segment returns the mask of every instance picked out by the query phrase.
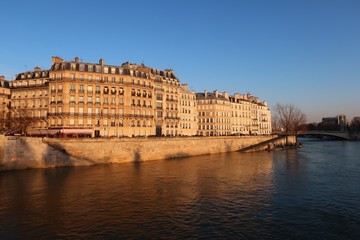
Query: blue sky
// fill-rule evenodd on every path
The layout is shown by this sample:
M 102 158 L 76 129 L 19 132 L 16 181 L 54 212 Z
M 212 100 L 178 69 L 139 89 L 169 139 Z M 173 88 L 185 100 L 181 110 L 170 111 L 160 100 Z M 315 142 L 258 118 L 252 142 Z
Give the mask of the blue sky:
M 159 69 L 172 68 L 182 83 L 188 83 L 190 88 L 198 92 L 218 90 L 233 93 L 250 93 L 268 102 L 271 108 L 277 103 L 294 104 L 307 114 L 308 122 L 321 121 L 321 117 L 334 116 L 338 114 L 346 114 L 350 120 L 355 116 L 360 116 L 360 1 L 342 0 L 290 0 L 286 1 L 254 0 L 216 0 L 120 1 L 67 1 L 19 1 L 14 0 L 1 2 L 0 35 L 0 74 L 9 79 L 14 78 L 17 73 L 33 69 L 36 65 L 47 70 L 51 65 L 51 56 L 59 56 L 66 60 L 71 60 L 77 56 L 85 62 L 97 62 L 102 57 L 108 64 L 119 65 L 127 61 L 144 64 Z

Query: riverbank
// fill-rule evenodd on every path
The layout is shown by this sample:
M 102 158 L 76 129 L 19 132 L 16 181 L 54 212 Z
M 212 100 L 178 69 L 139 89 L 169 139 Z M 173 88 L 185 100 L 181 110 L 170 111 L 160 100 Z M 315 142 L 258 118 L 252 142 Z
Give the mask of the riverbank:
M 67 166 L 84 166 L 107 163 L 139 162 L 144 161 L 177 158 L 238 151 L 251 146 L 257 146 L 261 143 L 267 142 L 266 146 L 260 147 L 257 151 L 268 150 L 279 145 L 284 145 L 286 142 L 285 138 L 280 138 L 276 136 L 241 136 L 207 137 L 155 138 L 88 138 L 78 139 L 40 138 L 18 137 L 14 136 L 8 137 L 2 135 L 0 138 L 0 170 L 24 169 L 29 168 L 45 168 Z M 287 143 L 296 141 L 294 137 L 289 137 Z

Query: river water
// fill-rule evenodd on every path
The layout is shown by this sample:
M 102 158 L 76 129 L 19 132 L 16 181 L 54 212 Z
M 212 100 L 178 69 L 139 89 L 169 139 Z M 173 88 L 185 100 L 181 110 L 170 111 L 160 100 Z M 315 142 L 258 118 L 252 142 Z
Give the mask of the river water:
M 89 167 L 46 169 L 40 169 L 0 172 L 0 239 L 107 239 L 111 238 L 122 239 L 264 239 L 360 239 L 360 142 L 307 140 L 303 139 L 304 148 L 273 152 L 220 154 L 171 160 L 93 166 Z

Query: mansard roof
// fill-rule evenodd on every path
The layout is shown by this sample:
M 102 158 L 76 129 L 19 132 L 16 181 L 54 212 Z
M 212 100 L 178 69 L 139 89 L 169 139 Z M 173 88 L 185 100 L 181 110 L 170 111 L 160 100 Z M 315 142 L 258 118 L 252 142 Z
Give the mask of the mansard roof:
M 224 97 L 223 95 L 219 93 L 217 96 L 213 93 L 208 92 L 206 93 L 196 93 L 196 99 L 200 100 L 209 99 L 217 99 L 227 101 L 229 101 L 229 99 Z
M 10 88 L 10 82 L 5 80 L 1 81 L 0 82 L 0 87 L 3 88 Z
M 160 76 L 164 78 L 170 78 L 178 80 L 174 73 L 172 69 L 159 70 L 145 66 L 144 64 L 140 64 L 125 62 L 119 66 L 103 64 L 103 59 L 100 60 L 99 63 L 91 63 L 79 61 L 77 59 L 74 61 L 70 61 L 54 62 L 51 67 L 51 71 L 64 70 L 69 70 L 80 71 L 80 65 L 85 67 L 84 68 L 83 72 L 89 72 L 89 66 L 95 67 L 100 66 L 107 68 L 115 68 L 115 74 L 120 74 L 120 68 L 122 70 L 121 74 L 130 75 L 130 71 L 133 70 L 144 73 L 150 73 L 154 75 Z M 97 72 L 94 68 L 91 72 Z
M 48 78 L 49 76 L 49 70 L 37 70 L 35 71 L 29 71 L 17 74 L 15 80 L 35 79 L 36 78 Z

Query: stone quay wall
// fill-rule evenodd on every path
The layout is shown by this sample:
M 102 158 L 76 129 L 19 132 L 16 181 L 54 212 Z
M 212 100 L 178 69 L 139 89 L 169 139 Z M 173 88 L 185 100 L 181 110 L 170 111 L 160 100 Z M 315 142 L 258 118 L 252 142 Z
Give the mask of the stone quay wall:
M 192 137 L 170 138 L 79 138 L 75 139 L 47 138 L 35 138 L 12 136 L 6 136 L 0 135 L 0 170 L 24 169 L 29 168 L 42 168 L 66 166 L 84 166 L 105 163 L 139 162 L 144 161 L 165 159 L 194 156 L 237 151 L 275 138 L 274 136 L 245 136 L 211 137 Z

